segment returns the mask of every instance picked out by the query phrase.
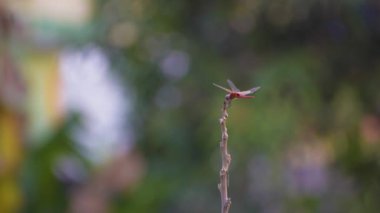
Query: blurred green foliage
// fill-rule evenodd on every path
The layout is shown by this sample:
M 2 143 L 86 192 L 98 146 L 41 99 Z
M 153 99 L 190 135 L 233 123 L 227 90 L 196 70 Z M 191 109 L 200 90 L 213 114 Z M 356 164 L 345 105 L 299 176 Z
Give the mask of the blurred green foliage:
M 67 118 L 67 122 L 58 129 L 53 134 L 42 141 L 38 141 L 44 145 L 36 148 L 30 147 L 25 155 L 24 164 L 22 170 L 21 181 L 26 198 L 24 207 L 26 211 L 41 212 L 61 212 L 67 208 L 69 203 L 69 196 L 70 188 L 77 184 L 75 179 L 69 179 L 72 177 L 64 175 L 64 161 L 68 159 L 76 159 L 86 165 L 86 169 L 90 168 L 90 164 L 78 151 L 74 142 L 70 137 L 70 128 L 77 127 L 79 120 L 74 117 Z
M 229 77 L 242 89 L 260 85 L 261 89 L 253 100 L 237 100 L 232 103 L 228 123 L 230 137 L 229 146 L 232 156 L 232 164 L 229 188 L 232 200 L 231 212 L 375 212 L 379 209 L 380 181 L 379 153 L 380 131 L 380 96 L 377 90 L 380 80 L 380 3 L 370 0 L 334 1 L 257 0 L 215 1 L 184 0 L 168 1 L 111 0 L 98 2 L 93 35 L 89 41 L 81 41 L 83 46 L 89 43 L 100 46 L 107 54 L 116 75 L 122 79 L 126 91 L 133 94 L 133 117 L 124 118 L 132 123 L 136 138 L 136 148 L 147 161 L 147 174 L 132 190 L 107 195 L 111 212 L 218 212 L 220 203 L 218 187 L 220 162 L 219 149 L 220 131 L 218 121 L 224 96 L 220 90 L 212 87 L 213 82 L 221 84 Z M 68 126 L 56 131 L 56 136 L 37 150 L 28 151 L 22 175 L 26 203 L 24 212 L 66 212 L 69 208 L 69 191 L 78 186 L 57 179 L 52 170 L 55 158 L 63 154 L 73 156 L 85 164 L 90 176 L 97 173 L 76 150 L 67 130 L 79 124 L 68 122 Z M 120 25 L 128 26 L 123 38 L 132 36 L 127 43 L 117 43 L 109 37 Z M 64 43 L 68 46 L 77 45 L 77 40 Z

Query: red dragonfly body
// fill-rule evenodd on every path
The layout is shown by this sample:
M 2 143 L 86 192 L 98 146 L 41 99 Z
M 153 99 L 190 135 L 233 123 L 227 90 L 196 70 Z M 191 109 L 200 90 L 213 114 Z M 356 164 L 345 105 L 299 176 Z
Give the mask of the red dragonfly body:
M 256 96 L 250 96 L 250 94 L 252 94 L 256 92 L 256 91 L 260 89 L 260 87 L 255 87 L 251 89 L 244 91 L 240 91 L 231 80 L 227 80 L 228 83 L 231 89 L 228 89 L 223 87 L 219 85 L 214 83 L 213 85 L 227 92 L 228 92 L 227 97 L 231 100 L 235 98 L 253 98 Z

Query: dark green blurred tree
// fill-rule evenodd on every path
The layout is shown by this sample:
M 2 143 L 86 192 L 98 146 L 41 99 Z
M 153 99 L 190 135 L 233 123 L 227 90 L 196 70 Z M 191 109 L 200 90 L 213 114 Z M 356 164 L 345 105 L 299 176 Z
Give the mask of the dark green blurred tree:
M 231 78 L 244 88 L 260 84 L 263 88 L 257 99 L 252 102 L 234 103 L 231 110 L 231 147 L 234 161 L 231 175 L 232 211 L 240 212 L 267 211 L 260 204 L 260 198 L 251 200 L 247 188 L 250 182 L 247 171 L 253 155 L 260 153 L 277 160 L 267 166 L 274 167 L 280 165 L 281 157 L 292 144 L 310 131 L 321 137 L 329 138 L 336 134 L 359 134 L 359 126 L 363 114 L 379 115 L 379 95 L 375 92 L 379 79 L 379 37 L 380 5 L 375 1 L 340 1 L 336 2 L 316 1 L 240 1 L 146 1 L 141 4 L 143 15 L 135 17 L 123 10 L 133 10 L 135 1 L 113 1 L 126 5 L 117 15 L 104 12 L 104 16 L 121 16 L 109 28 L 123 22 L 132 22 L 139 31 L 139 38 L 126 48 L 110 48 L 110 57 L 114 64 L 135 92 L 135 129 L 139 136 L 137 145 L 144 153 L 150 164 L 149 173 L 137 194 L 132 194 L 125 208 L 143 209 L 162 212 L 215 212 L 218 208 L 218 192 L 216 187 L 218 162 L 218 130 L 217 119 L 223 96 L 218 90 L 212 90 L 211 82 L 223 82 L 227 78 Z M 332 171 L 339 170 L 360 186 L 365 186 L 364 191 L 358 190 L 349 199 L 355 199 L 365 194 L 370 197 L 362 202 L 344 207 L 341 200 L 334 204 L 325 204 L 319 196 L 310 196 L 314 206 L 305 202 L 287 203 L 286 191 L 281 205 L 289 206 L 288 210 L 318 211 L 328 208 L 347 211 L 351 208 L 375 211 L 378 205 L 371 201 L 379 190 L 369 189 L 379 184 L 375 177 L 379 170 L 372 162 L 377 161 L 377 156 L 365 156 L 364 151 L 350 146 L 360 146 L 361 138 L 357 136 L 347 141 L 347 137 L 330 139 L 336 146 L 337 158 L 333 160 Z M 173 53 L 183 53 L 189 60 L 189 70 L 184 76 L 176 77 L 182 66 L 180 59 L 165 67 L 165 61 L 171 58 Z M 337 140 L 344 140 L 343 148 Z M 172 74 L 169 66 L 174 66 Z M 177 97 L 180 103 L 176 104 Z

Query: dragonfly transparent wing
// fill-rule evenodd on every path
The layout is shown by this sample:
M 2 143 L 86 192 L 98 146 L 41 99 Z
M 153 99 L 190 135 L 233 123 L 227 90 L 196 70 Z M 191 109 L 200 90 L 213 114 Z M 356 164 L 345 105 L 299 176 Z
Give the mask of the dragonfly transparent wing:
M 255 93 L 257 91 L 262 87 L 259 86 L 257 87 L 255 87 L 249 90 L 244 91 L 240 92 L 242 95 L 246 95 Z
M 232 91 L 217 84 L 213 83 L 213 85 L 229 93 L 233 92 Z
M 231 80 L 228 79 L 227 82 L 234 93 L 235 92 L 239 92 L 240 91 Z

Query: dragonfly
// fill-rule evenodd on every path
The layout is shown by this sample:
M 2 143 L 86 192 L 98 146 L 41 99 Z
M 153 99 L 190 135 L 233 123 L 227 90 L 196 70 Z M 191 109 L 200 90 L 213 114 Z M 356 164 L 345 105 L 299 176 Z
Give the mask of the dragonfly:
M 250 96 L 250 94 L 252 94 L 256 92 L 261 88 L 260 86 L 251 88 L 251 89 L 243 91 L 240 91 L 231 80 L 228 79 L 227 82 L 230 87 L 230 89 L 228 89 L 217 84 L 213 83 L 213 85 L 227 92 L 228 92 L 227 97 L 227 98 L 231 100 L 235 98 L 253 98 L 256 96 Z

